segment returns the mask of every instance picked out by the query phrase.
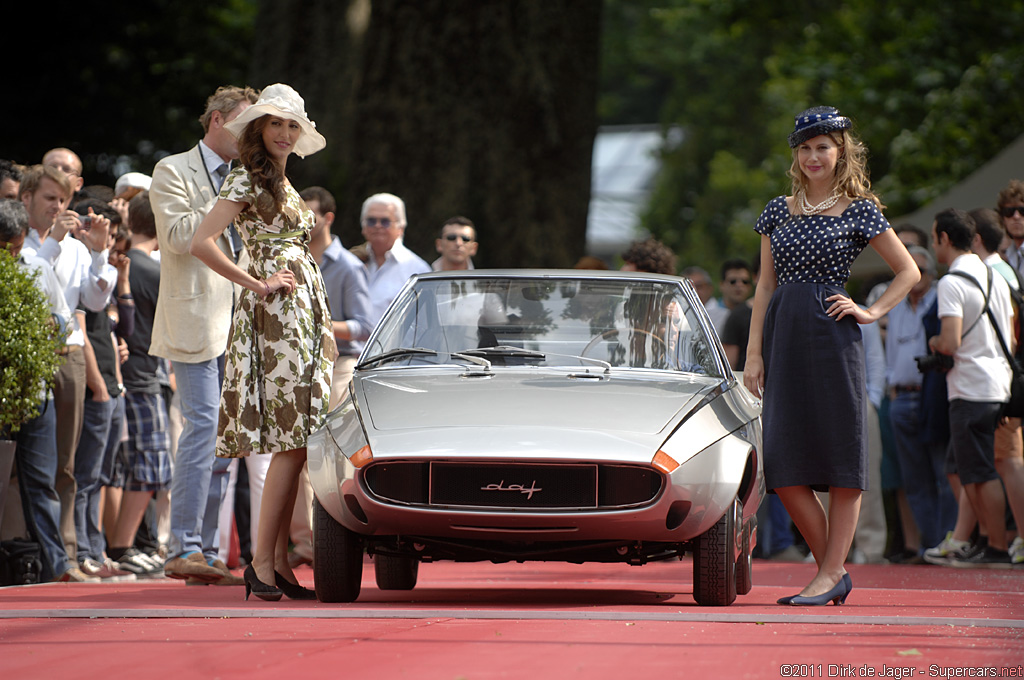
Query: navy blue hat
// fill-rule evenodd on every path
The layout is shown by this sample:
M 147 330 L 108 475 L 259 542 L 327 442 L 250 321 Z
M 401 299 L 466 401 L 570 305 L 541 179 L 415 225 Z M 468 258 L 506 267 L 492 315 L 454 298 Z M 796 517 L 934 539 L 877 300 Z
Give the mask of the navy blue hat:
M 790 147 L 794 148 L 804 141 L 811 138 L 834 131 L 851 128 L 852 124 L 849 118 L 842 116 L 836 108 L 828 106 L 817 106 L 806 110 L 796 116 L 794 132 L 789 135 L 788 139 Z

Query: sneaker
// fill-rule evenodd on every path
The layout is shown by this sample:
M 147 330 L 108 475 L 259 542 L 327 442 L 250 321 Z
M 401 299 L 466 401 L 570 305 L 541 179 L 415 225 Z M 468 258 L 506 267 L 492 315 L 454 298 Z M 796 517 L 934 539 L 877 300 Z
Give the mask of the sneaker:
M 87 557 L 80 565 L 80 569 L 88 576 L 98 577 L 101 581 L 110 582 L 117 582 L 135 580 L 135 574 L 121 569 L 114 564 L 108 557 L 101 563 Z
M 968 556 L 961 555 L 953 558 L 952 562 L 953 566 L 971 568 L 1008 568 L 1012 567 L 1010 555 L 1007 551 L 999 550 L 995 549 L 990 546 L 986 546 L 981 550 L 974 552 Z
M 123 570 L 134 574 L 137 579 L 145 579 L 162 578 L 164 575 L 163 567 L 155 564 L 150 560 L 146 554 L 135 548 L 129 548 L 120 559 L 117 563 L 118 567 Z
M 185 556 L 179 556 L 167 561 L 164 566 L 164 572 L 167 577 L 183 580 L 193 577 L 208 583 L 220 580 L 224 575 L 221 571 L 208 564 L 202 553 L 195 552 Z
M 158 550 L 150 553 L 143 552 L 141 553 L 144 558 L 152 564 L 162 570 L 167 558 L 161 555 Z
M 1011 563 L 1015 566 L 1024 566 L 1024 539 L 1018 535 L 1010 546 L 1008 552 L 1011 558 Z
M 954 557 L 959 556 L 970 546 L 970 541 L 963 541 L 953 538 L 953 534 L 950 530 L 946 535 L 942 542 L 936 546 L 925 550 L 923 557 L 926 562 L 937 565 L 949 565 Z
M 82 570 L 77 567 L 71 567 L 61 575 L 53 580 L 54 582 L 71 583 L 100 582 L 101 580 L 99 577 L 86 575 Z

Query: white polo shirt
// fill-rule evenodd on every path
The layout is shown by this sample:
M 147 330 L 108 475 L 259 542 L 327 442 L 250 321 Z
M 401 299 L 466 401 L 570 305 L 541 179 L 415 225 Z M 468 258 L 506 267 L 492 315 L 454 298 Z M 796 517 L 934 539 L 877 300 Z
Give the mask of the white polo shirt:
M 958 276 L 946 275 L 938 282 L 938 314 L 940 318 L 957 317 L 963 320 L 962 332 L 971 331 L 962 337 L 961 345 L 954 355 L 954 368 L 946 375 L 949 400 L 960 399 L 973 402 L 1005 402 L 1009 400 L 1011 371 L 988 316 L 983 314 L 984 295 L 977 285 Z M 989 306 L 999 326 L 1003 338 L 1009 344 L 1012 337 L 1012 311 L 1009 287 L 1003 277 L 994 272 L 974 253 L 957 256 L 948 271 L 960 271 L 972 277 L 985 289 L 988 285 L 988 275 L 993 276 Z M 978 316 L 984 317 L 975 325 Z

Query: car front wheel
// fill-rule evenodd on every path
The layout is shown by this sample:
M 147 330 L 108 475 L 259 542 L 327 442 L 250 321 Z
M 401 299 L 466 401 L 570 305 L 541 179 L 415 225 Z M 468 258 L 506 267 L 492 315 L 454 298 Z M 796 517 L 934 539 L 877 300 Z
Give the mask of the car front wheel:
M 735 501 L 719 520 L 695 541 L 693 560 L 693 595 L 696 602 L 703 606 L 726 606 L 731 604 L 737 599 L 734 548 L 736 541 Z
M 315 589 L 318 600 L 322 602 L 353 602 L 360 594 L 363 563 L 363 545 L 360 537 L 340 524 L 323 508 L 318 499 L 314 499 L 313 521 L 314 554 L 313 565 Z

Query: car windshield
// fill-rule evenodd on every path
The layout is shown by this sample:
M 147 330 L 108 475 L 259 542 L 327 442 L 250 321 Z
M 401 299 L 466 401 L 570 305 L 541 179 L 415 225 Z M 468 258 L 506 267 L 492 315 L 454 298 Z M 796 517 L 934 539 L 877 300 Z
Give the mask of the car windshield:
M 492 366 L 525 366 L 624 367 L 687 372 L 720 377 L 712 344 L 679 285 L 670 282 L 613 278 L 574 279 L 509 277 L 497 278 L 421 279 L 396 302 L 361 357 L 361 365 L 428 365 L 465 363 L 482 358 Z

